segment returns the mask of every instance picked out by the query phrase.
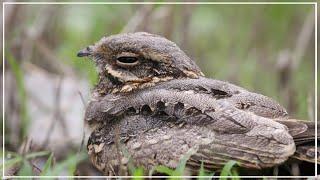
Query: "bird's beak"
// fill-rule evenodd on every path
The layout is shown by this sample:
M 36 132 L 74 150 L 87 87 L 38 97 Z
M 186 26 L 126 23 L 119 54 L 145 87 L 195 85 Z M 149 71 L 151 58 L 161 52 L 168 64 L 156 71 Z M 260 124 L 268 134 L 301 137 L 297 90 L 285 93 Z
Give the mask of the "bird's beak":
M 86 48 L 81 50 L 77 53 L 77 57 L 85 57 L 91 55 L 90 48 L 88 47 Z

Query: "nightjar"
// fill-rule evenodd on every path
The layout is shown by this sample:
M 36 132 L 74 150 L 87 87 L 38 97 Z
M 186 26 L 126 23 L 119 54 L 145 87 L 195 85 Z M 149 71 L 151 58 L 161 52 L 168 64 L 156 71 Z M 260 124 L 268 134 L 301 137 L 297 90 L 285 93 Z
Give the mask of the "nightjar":
M 312 122 L 306 122 L 288 119 L 288 115 L 285 109 L 271 98 L 252 92 L 227 82 L 206 78 L 194 61 L 187 56 L 176 44 L 160 36 L 142 32 L 105 36 L 98 42 L 78 52 L 79 57 L 88 57 L 95 62 L 99 75 L 99 81 L 92 93 L 92 97 L 86 109 L 85 120 L 89 123 L 93 130 L 88 142 L 87 147 L 90 159 L 96 167 L 107 175 L 127 175 L 130 171 L 130 167 L 143 167 L 147 172 L 159 164 L 175 169 L 181 159 L 187 157 L 187 168 L 193 171 L 197 171 L 202 163 L 207 170 L 219 170 L 230 160 L 238 161 L 242 167 L 258 169 L 276 166 L 284 162 L 290 157 L 295 157 L 296 148 L 307 141 L 314 142 L 314 126 Z M 314 153 L 306 154 L 302 153 L 305 160 L 314 161 Z

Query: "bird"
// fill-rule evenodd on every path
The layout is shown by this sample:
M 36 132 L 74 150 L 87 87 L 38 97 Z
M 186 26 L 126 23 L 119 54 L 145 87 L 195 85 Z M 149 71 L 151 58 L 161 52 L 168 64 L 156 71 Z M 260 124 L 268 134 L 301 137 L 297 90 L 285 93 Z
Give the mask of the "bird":
M 228 82 L 207 78 L 193 60 L 173 42 L 159 35 L 143 32 L 136 32 L 106 36 L 94 44 L 88 46 L 77 53 L 77 57 L 87 57 L 95 62 L 99 80 L 92 92 L 91 98 L 87 106 L 84 119 L 90 126 L 92 130 L 87 146 L 89 157 L 94 166 L 106 175 L 129 175 L 131 167 L 143 167 L 147 172 L 160 165 L 176 169 L 181 160 L 187 156 L 186 168 L 195 172 L 203 165 L 206 170 L 220 170 L 229 161 L 233 160 L 238 162 L 240 167 L 252 169 L 260 169 L 274 167 L 286 162 L 290 158 L 301 159 L 315 163 L 315 154 L 314 150 L 315 132 L 314 122 L 290 119 L 286 109 L 273 99 L 258 93 L 251 92 L 243 88 Z M 301 145 L 311 142 L 311 149 Z

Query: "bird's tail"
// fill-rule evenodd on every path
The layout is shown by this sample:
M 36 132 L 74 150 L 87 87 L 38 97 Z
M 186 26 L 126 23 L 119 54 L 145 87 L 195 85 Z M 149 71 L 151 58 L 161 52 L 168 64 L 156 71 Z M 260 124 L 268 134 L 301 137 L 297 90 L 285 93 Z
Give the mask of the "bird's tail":
M 315 148 L 315 143 L 320 138 L 319 134 L 318 133 L 316 138 L 316 130 L 320 129 L 318 124 L 317 129 L 314 121 L 301 120 L 293 119 L 288 119 L 286 120 L 277 120 L 278 122 L 287 126 L 289 130 L 289 132 L 292 136 L 296 145 L 296 151 L 294 155 L 291 158 L 309 162 L 314 163 L 317 155 L 317 164 L 320 164 L 319 157 L 320 151 Z

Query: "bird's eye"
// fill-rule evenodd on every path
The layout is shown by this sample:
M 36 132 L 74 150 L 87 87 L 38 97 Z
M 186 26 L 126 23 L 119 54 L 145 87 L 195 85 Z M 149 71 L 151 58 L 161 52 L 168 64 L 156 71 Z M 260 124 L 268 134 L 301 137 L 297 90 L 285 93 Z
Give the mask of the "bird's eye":
M 119 57 L 117 60 L 118 62 L 128 64 L 136 63 L 138 60 L 136 57 Z
M 127 68 L 128 67 L 132 67 L 138 64 L 139 62 L 139 60 L 137 56 L 135 55 L 130 55 L 126 54 L 125 56 L 118 56 L 116 62 L 116 64 L 120 66 L 121 67 Z

